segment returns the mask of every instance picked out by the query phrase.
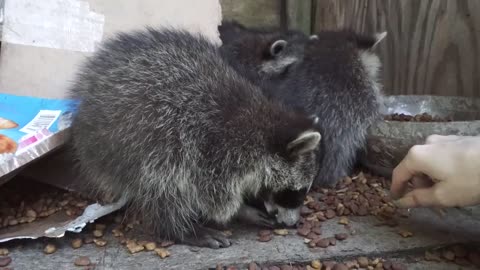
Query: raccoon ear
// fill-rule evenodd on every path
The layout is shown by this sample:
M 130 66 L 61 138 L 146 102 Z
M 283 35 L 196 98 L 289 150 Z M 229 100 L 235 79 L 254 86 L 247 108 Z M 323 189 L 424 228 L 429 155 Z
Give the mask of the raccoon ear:
M 274 57 L 275 57 L 281 53 L 287 45 L 288 44 L 287 41 L 283 40 L 276 40 L 270 47 L 270 55 Z
M 316 34 L 312 35 L 308 38 L 311 40 L 317 40 L 318 39 L 318 35 L 314 35 Z
M 299 155 L 312 151 L 317 148 L 318 144 L 320 143 L 321 137 L 320 133 L 315 131 L 306 131 L 302 133 L 296 138 L 287 145 L 287 150 L 290 154 L 295 155 Z
M 376 48 L 379 43 L 387 36 L 387 32 L 385 30 L 384 32 L 378 33 L 375 34 L 375 40 L 376 40 L 374 44 L 373 44 L 371 48 L 372 50 Z
M 372 36 L 362 35 L 356 35 L 356 43 L 359 49 L 368 50 L 374 50 L 383 39 L 387 36 L 387 32 L 383 32 L 381 33 L 376 33 L 376 34 Z

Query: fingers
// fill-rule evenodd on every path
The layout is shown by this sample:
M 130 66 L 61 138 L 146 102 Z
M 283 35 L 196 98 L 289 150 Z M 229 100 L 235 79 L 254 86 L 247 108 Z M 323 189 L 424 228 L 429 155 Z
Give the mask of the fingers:
M 405 193 L 407 186 L 408 181 L 414 176 L 423 173 L 429 174 L 425 169 L 425 165 L 429 158 L 429 147 L 425 145 L 416 145 L 411 148 L 406 156 L 397 166 L 393 171 L 392 178 L 392 184 L 390 190 L 393 197 L 395 198 L 399 197 Z
M 413 177 L 411 181 L 412 187 L 412 189 L 425 188 L 429 188 L 433 186 L 434 182 L 434 181 L 429 178 L 428 176 L 422 175 L 417 175 Z
M 417 189 L 408 193 L 400 199 L 394 202 L 398 207 L 403 208 L 429 207 L 437 206 L 441 206 L 439 202 L 435 193 L 436 186 L 429 188 Z

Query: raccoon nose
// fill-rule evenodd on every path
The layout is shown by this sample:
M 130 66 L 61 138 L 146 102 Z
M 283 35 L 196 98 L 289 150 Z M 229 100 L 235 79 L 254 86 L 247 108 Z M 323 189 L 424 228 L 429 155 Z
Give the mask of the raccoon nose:
M 279 209 L 274 209 L 276 210 L 272 210 L 269 214 L 270 216 L 275 217 L 277 216 L 279 211 L 277 210 Z

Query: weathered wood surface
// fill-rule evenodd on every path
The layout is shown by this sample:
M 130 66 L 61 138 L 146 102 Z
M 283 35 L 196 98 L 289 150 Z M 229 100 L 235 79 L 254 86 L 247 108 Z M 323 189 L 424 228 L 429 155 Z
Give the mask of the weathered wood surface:
M 223 19 L 234 19 L 248 26 L 280 26 L 280 1 L 276 0 L 240 0 L 242 1 L 234 0 L 220 0 L 222 8 Z
M 439 95 L 480 96 L 480 0 L 355 0 L 317 0 L 314 26 L 315 30 L 349 27 L 362 32 L 383 31 L 389 32 L 387 38 L 378 49 L 384 66 L 383 73 L 385 91 L 389 94 L 428 94 Z
M 190 269 L 214 269 L 217 264 L 229 265 L 234 264 L 241 265 L 241 269 L 247 269 L 246 265 L 253 261 L 263 265 L 268 263 L 285 264 L 310 261 L 314 259 L 327 260 L 348 260 L 362 256 L 377 258 L 406 257 L 411 255 L 422 256 L 425 251 L 448 244 L 461 243 L 474 243 L 479 241 L 480 233 L 478 229 L 480 220 L 475 218 L 479 213 L 478 208 L 467 210 L 449 209 L 446 218 L 441 218 L 426 209 L 414 209 L 410 218 L 406 220 L 401 219 L 401 228 L 411 231 L 414 235 L 406 240 L 398 234 L 398 228 L 383 227 L 375 226 L 379 221 L 371 217 L 352 217 L 350 225 L 356 233 L 346 240 L 328 248 L 312 250 L 304 243 L 302 238 L 296 235 L 278 236 L 268 243 L 257 242 L 256 229 L 233 229 L 232 246 L 226 249 L 214 250 L 206 248 L 197 249 L 182 245 L 176 245 L 169 248 L 171 256 L 162 260 L 153 252 L 143 252 L 132 255 L 107 231 L 108 246 L 100 248 L 92 244 L 85 245 L 78 249 L 71 249 L 70 241 L 79 235 L 70 233 L 63 239 L 45 239 L 9 242 L 0 246 L 9 248 L 13 261 L 9 267 L 18 270 L 82 269 L 72 263 L 79 256 L 88 256 L 96 265 L 95 270 L 159 269 L 179 270 Z M 329 237 L 338 232 L 346 232 L 345 228 L 338 223 L 338 219 L 332 219 L 322 224 L 322 236 Z M 412 260 L 407 269 L 456 269 L 454 265 L 416 263 Z M 42 250 L 46 242 L 55 243 L 59 249 L 56 253 L 49 255 L 43 254 Z M 464 267 L 465 270 L 474 268 Z
M 310 34 L 312 29 L 312 19 L 311 21 L 312 15 L 312 0 L 287 0 L 287 14 L 288 28 L 293 29 L 300 30 L 306 34 Z

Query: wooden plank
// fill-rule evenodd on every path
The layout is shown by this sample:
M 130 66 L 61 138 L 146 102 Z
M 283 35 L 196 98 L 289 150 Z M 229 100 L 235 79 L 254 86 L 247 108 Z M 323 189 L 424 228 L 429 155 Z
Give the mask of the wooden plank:
M 288 28 L 291 29 L 299 30 L 307 34 L 311 34 L 311 18 L 312 0 L 287 0 L 287 8 L 288 24 Z
M 355 0 L 317 0 L 315 30 L 349 27 L 362 32 L 387 31 L 389 35 L 379 48 L 380 53 L 384 67 L 384 84 L 387 94 L 423 94 L 473 96 L 480 97 L 480 35 L 480 0 Z
M 280 26 L 280 1 L 276 0 L 220 0 L 222 8 L 223 19 L 234 19 L 247 26 Z

